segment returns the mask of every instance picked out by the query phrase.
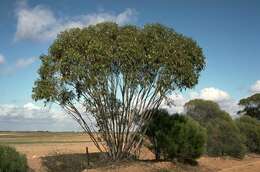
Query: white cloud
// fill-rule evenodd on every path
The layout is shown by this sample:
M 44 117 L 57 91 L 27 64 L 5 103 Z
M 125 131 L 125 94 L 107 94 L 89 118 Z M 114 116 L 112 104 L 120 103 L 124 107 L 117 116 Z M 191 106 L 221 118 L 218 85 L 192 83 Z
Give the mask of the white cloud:
M 258 80 L 255 82 L 256 83 L 252 85 L 250 89 L 250 91 L 252 94 L 259 93 L 260 93 L 260 80 Z
M 41 107 L 33 103 L 29 102 L 21 106 L 19 106 L 12 104 L 0 104 L 0 131 L 3 130 L 48 130 L 55 131 L 76 130 L 80 130 L 77 123 L 70 118 L 65 113 L 61 111 L 56 108 Z
M 37 59 L 36 57 L 32 57 L 30 58 L 20 58 L 16 60 L 15 67 L 18 68 L 24 68 L 34 63 Z
M 15 120 L 20 119 L 49 119 L 47 120 L 53 119 L 51 120 L 58 119 L 63 119 L 63 116 L 61 115 L 56 115 L 56 113 L 60 114 L 60 112 L 52 111 L 50 109 L 42 107 L 40 107 L 30 102 L 22 106 L 19 106 L 11 104 L 6 104 L 0 105 L 0 118 L 6 118 Z
M 41 6 L 36 6 L 36 7 L 32 9 L 28 9 L 25 5 L 24 8 L 20 8 L 18 11 L 17 15 L 18 19 L 17 24 L 16 39 L 20 39 L 33 38 L 38 39 L 38 37 L 43 37 L 45 40 L 47 35 L 46 33 L 51 29 L 50 26 L 55 25 L 56 21 L 51 11 Z
M 212 87 L 208 87 L 210 88 L 205 88 L 201 90 L 199 95 L 198 98 L 219 102 L 221 101 L 228 100 L 230 99 L 230 95 L 226 92 L 222 90 Z
M 38 106 L 30 102 L 28 103 L 27 103 L 22 107 L 28 110 L 38 110 L 42 109 Z
M 214 101 L 218 103 L 222 109 L 226 111 L 233 116 L 235 116 L 238 110 L 240 110 L 240 108 L 237 104 L 237 101 L 231 98 L 231 96 L 226 92 L 220 89 L 212 87 L 208 87 L 203 89 L 198 92 L 192 91 L 194 92 L 191 92 L 185 96 L 180 93 L 174 94 L 169 97 L 172 101 L 174 105 L 175 106 L 167 106 L 165 102 L 163 103 L 162 108 L 167 108 L 170 113 L 182 113 L 184 110 L 184 104 L 193 99 L 201 99 Z
M 237 117 L 237 112 L 243 109 L 242 108 L 242 107 L 238 105 L 238 101 L 233 99 L 229 99 L 227 100 L 218 102 L 216 102 L 220 105 L 221 109 L 225 110 L 227 112 L 233 117 Z
M 128 23 L 135 20 L 137 15 L 136 11 L 132 9 L 128 9 L 118 14 L 104 12 L 88 14 L 66 18 L 60 18 L 56 16 L 50 9 L 42 5 L 38 5 L 32 8 L 28 7 L 26 3 L 21 3 L 16 11 L 17 19 L 17 25 L 15 37 L 15 40 L 21 40 L 26 39 L 38 41 L 46 41 L 55 38 L 58 33 L 62 31 L 70 28 L 77 27 L 82 28 L 82 27 L 106 21 L 112 21 L 117 23 L 121 25 Z
M 5 58 L 1 53 L 0 56 L 0 65 L 5 63 Z
M 175 93 L 171 95 L 168 98 L 168 102 L 165 101 L 163 102 L 161 107 L 167 109 L 170 114 L 177 113 L 182 113 L 184 110 L 184 106 L 187 101 L 188 103 L 188 98 L 184 96 L 180 93 Z

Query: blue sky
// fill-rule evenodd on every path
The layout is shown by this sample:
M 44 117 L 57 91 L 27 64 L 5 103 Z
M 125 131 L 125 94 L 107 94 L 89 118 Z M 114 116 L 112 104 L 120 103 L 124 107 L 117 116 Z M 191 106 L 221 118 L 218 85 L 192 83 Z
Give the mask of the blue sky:
M 259 37 L 260 29 L 260 1 L 254 0 L 181 0 L 141 1 L 133 0 L 129 1 L 111 0 L 90 1 L 80 0 L 62 0 L 58 1 L 48 0 L 43 1 L 31 0 L 26 1 L 0 0 L 0 108 L 4 113 L 2 120 L 9 121 L 14 118 L 21 119 L 30 118 L 22 113 L 32 114 L 46 112 L 51 113 L 50 118 L 56 113 L 42 108 L 42 104 L 31 101 L 31 92 L 34 80 L 37 78 L 37 70 L 40 64 L 38 59 L 39 55 L 46 53 L 55 36 L 58 32 L 71 27 L 82 27 L 102 21 L 111 20 L 120 24 L 130 23 L 142 26 L 146 23 L 153 23 L 158 22 L 173 28 L 177 31 L 196 40 L 203 49 L 207 62 L 207 68 L 202 72 L 199 84 L 192 90 L 190 90 L 183 94 L 173 95 L 173 97 L 180 106 L 175 109 L 181 109 L 182 104 L 192 98 L 203 98 L 217 101 L 221 104 L 223 108 L 231 113 L 237 109 L 236 103 L 239 99 L 260 91 L 260 41 Z M 26 127 L 15 128 L 15 125 L 7 125 L 1 128 L 1 115 L 0 116 L 0 129 L 26 129 Z M 33 127 L 27 129 L 36 129 L 34 125 Z M 23 125 L 22 122 L 18 125 Z

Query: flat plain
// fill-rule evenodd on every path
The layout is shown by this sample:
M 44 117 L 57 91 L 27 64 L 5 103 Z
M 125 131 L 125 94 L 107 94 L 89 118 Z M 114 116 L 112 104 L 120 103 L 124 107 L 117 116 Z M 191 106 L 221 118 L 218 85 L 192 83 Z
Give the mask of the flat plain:
M 79 172 L 83 171 L 88 172 L 114 171 L 121 172 L 132 172 L 130 171 L 139 172 L 156 172 L 165 169 L 172 172 L 182 172 L 186 171 L 203 172 L 211 171 L 232 172 L 260 172 L 260 156 L 252 154 L 248 155 L 242 160 L 226 157 L 211 157 L 203 156 L 198 161 L 199 165 L 195 167 L 171 162 L 157 162 L 153 161 L 154 156 L 148 149 L 143 148 L 141 152 L 139 161 L 121 162 L 110 162 L 104 160 L 102 154 L 98 153 L 97 150 L 87 135 L 79 132 L 4 132 L 0 132 L 0 144 L 7 144 L 15 147 L 20 152 L 27 156 L 29 166 L 31 171 L 40 172 Z M 87 146 L 90 154 L 87 158 L 86 151 Z

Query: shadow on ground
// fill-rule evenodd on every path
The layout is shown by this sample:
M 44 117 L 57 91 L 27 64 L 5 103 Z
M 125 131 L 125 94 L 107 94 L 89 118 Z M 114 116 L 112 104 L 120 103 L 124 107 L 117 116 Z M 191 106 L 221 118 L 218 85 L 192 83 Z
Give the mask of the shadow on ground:
M 42 160 L 42 164 L 47 172 L 81 172 L 86 169 L 100 168 L 105 167 L 114 168 L 125 167 L 129 166 L 133 164 L 139 164 L 140 167 L 143 167 L 150 166 L 152 170 L 152 165 L 156 169 L 161 168 L 160 164 L 164 165 L 162 164 L 166 163 L 170 161 L 145 160 L 137 160 L 121 161 L 113 162 L 115 161 L 110 161 L 106 158 L 106 154 L 102 153 L 90 153 L 88 157 L 86 154 L 58 154 L 50 156 L 43 157 Z M 178 171 L 194 172 L 203 171 L 197 166 L 191 166 L 186 164 L 176 163 L 178 164 L 175 170 Z M 157 163 L 158 167 L 156 165 Z
M 88 156 L 85 154 L 60 154 L 49 156 L 43 157 L 42 159 L 42 163 L 48 172 L 80 172 L 84 170 L 85 169 L 89 169 L 94 168 L 98 166 L 102 166 L 103 163 L 104 165 L 105 158 L 105 154 L 101 153 L 92 153 Z

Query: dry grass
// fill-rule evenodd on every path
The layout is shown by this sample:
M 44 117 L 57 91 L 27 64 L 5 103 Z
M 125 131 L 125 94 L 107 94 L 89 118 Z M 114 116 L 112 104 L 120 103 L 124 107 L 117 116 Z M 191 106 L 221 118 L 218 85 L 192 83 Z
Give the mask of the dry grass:
M 52 133 L 54 132 L 0 132 L 0 143 L 5 144 L 37 144 L 42 143 L 40 144 L 51 143 L 84 143 L 92 141 L 87 137 L 88 136 L 84 133 L 64 132 Z

